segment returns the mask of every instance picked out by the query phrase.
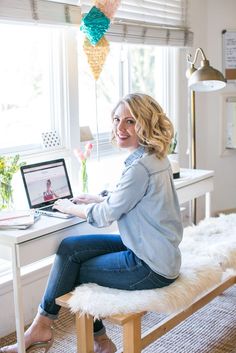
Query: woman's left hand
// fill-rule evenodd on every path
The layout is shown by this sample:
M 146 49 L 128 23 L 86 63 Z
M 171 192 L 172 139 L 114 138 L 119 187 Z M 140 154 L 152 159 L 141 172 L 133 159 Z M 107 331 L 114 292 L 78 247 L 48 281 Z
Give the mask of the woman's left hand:
M 71 202 L 70 200 L 66 199 L 58 199 L 54 204 L 52 208 L 55 209 L 59 210 L 59 211 L 64 213 L 73 214 L 73 211 L 76 206 L 76 205 Z

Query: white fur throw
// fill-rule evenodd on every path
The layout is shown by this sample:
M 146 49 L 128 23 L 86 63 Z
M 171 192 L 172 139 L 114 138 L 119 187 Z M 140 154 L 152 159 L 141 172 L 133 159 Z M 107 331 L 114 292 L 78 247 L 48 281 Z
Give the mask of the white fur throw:
M 231 272 L 236 270 L 236 214 L 229 215 L 222 215 L 217 218 L 209 218 L 201 222 L 196 226 L 185 228 L 183 240 L 181 244 L 182 260 L 182 264 L 180 276 L 175 282 L 168 286 L 160 289 L 130 291 L 113 289 L 90 283 L 79 286 L 74 291 L 69 303 L 72 313 L 78 312 L 91 314 L 96 318 L 100 318 L 118 314 L 124 314 L 132 312 L 152 311 L 169 314 L 182 309 L 190 305 L 193 301 L 216 285 Z

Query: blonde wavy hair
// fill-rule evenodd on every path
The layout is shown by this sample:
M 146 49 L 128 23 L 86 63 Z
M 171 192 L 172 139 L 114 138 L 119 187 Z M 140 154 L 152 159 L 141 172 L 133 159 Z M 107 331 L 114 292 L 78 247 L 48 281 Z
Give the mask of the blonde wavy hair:
M 132 116 L 135 120 L 135 130 L 138 137 L 140 145 L 144 146 L 148 153 L 154 153 L 159 159 L 163 159 L 168 153 L 169 148 L 174 132 L 173 124 L 170 120 L 166 115 L 160 105 L 150 96 L 145 94 L 139 93 L 134 93 L 127 95 L 120 100 L 112 111 L 111 115 L 113 121 L 115 112 L 120 105 L 123 104 L 129 109 Z M 115 141 L 115 136 L 114 131 L 112 131 L 112 141 Z

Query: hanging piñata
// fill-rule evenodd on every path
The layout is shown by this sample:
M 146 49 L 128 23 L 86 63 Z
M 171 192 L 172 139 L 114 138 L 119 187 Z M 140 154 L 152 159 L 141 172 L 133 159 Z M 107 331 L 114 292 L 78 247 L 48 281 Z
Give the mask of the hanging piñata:
M 84 33 L 86 35 L 83 46 L 84 51 L 87 56 L 87 59 L 95 80 L 99 78 L 101 72 L 107 56 L 109 52 L 109 43 L 104 35 L 109 28 L 112 19 L 120 3 L 120 0 L 95 0 L 94 5 L 82 20 L 81 26 L 80 28 Z

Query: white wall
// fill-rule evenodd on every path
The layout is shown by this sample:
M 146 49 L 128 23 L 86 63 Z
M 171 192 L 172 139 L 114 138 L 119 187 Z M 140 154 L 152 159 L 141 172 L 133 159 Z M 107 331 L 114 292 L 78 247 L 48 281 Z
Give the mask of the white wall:
M 230 92 L 234 92 L 236 96 L 236 83 L 228 83 L 225 89 L 219 91 L 204 93 L 196 93 L 196 113 L 197 147 L 197 168 L 215 170 L 215 184 L 214 191 L 212 195 L 212 210 L 213 214 L 219 210 L 232 208 L 236 208 L 236 151 L 225 151 L 222 147 L 223 134 L 222 123 L 224 116 L 222 109 L 222 96 Z M 222 30 L 225 29 L 229 30 L 236 29 L 235 13 L 236 13 L 236 0 L 189 0 L 189 13 L 190 17 L 189 24 L 191 29 L 194 33 L 194 48 L 190 52 L 194 55 L 196 47 L 201 47 L 204 51 L 211 65 L 222 72 Z M 182 109 L 180 119 L 182 119 L 180 125 L 182 132 L 186 131 L 188 111 L 186 97 L 182 97 L 182 101 L 181 105 Z M 186 150 L 187 143 L 185 134 L 183 137 L 183 143 L 181 151 L 181 157 L 182 165 L 186 166 L 187 161 Z M 198 202 L 198 219 L 203 218 L 203 202 Z M 187 81 L 183 80 L 181 88 L 182 92 L 187 95 Z M 199 59 L 196 66 L 200 64 Z
M 25 324 L 31 323 L 35 315 L 46 285 L 47 280 L 51 266 L 49 265 L 43 268 L 32 273 L 32 272 L 23 276 L 22 280 L 23 294 L 24 316 L 25 320 Z M 5 335 L 9 334 L 15 330 L 15 320 L 14 307 L 13 294 L 12 281 L 10 280 L 0 286 L 0 311 L 1 315 L 0 324 L 0 337 L 4 337 Z M 1 346 L 1 338 L 0 341 L 0 348 Z

